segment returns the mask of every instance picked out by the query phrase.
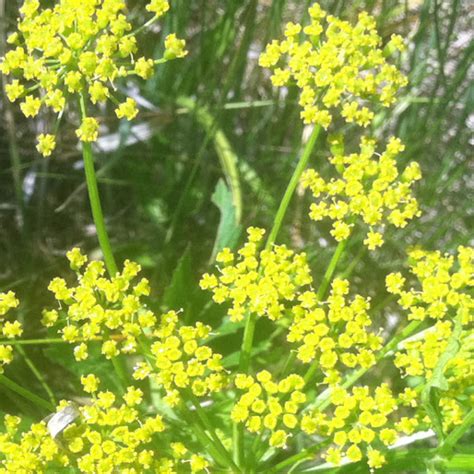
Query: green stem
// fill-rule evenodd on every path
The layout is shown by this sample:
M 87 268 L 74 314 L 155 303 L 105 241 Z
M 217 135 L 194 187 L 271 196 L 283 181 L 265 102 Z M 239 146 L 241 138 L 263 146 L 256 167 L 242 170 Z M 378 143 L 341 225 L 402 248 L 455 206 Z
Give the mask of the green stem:
M 55 411 L 55 405 L 44 399 L 36 395 L 30 391 L 19 385 L 7 377 L 0 373 L 0 383 L 10 390 L 30 401 L 34 404 L 40 406 L 49 411 Z
M 338 243 L 338 244 L 329 264 L 325 273 L 322 281 L 318 289 L 317 296 L 317 300 L 320 301 L 325 297 L 328 288 L 333 276 L 338 263 L 344 252 L 347 246 L 349 239 L 347 239 Z
M 251 354 L 255 329 L 255 325 L 257 317 L 255 313 L 249 313 L 246 320 L 246 324 L 244 329 L 244 333 L 243 340 L 241 348 L 239 364 L 239 371 L 245 373 L 249 372 L 250 364 Z
M 155 15 L 145 23 L 139 27 L 124 36 L 124 38 L 135 36 L 142 31 L 146 29 L 158 20 L 159 16 Z
M 190 391 L 186 391 L 186 395 L 189 397 L 192 402 L 197 414 L 205 428 L 206 428 L 219 451 L 228 460 L 228 464 L 233 468 L 235 472 L 240 472 L 240 470 L 234 462 L 228 452 L 215 432 L 214 428 L 206 413 L 202 408 L 196 396 Z
M 328 440 L 316 444 L 307 448 L 296 454 L 282 461 L 272 468 L 266 470 L 267 474 L 275 474 L 281 471 L 289 472 L 285 469 L 293 466 L 297 463 L 314 457 L 314 453 L 330 443 L 330 441 Z
M 194 415 L 188 408 L 184 402 L 183 404 L 183 416 L 188 423 L 192 426 L 194 433 L 198 439 L 204 449 L 206 449 L 216 463 L 222 466 L 226 467 L 230 467 L 227 457 L 223 456 L 217 447 L 212 440 L 195 420 Z
M 30 345 L 57 344 L 61 343 L 65 344 L 69 344 L 68 342 L 60 338 L 51 338 L 47 339 L 36 339 L 14 340 L 0 340 L 0 345 L 9 345 L 13 346 Z
M 238 466 L 242 466 L 245 460 L 244 453 L 244 427 L 242 423 L 237 423 L 233 422 L 233 457 L 234 461 Z
M 281 227 L 289 205 L 297 186 L 310 158 L 316 144 L 321 130 L 321 126 L 315 126 L 307 143 L 304 149 L 300 159 L 295 169 L 282 199 L 274 220 L 273 226 L 268 237 L 265 248 L 269 249 L 273 244 L 275 242 Z
M 87 142 L 82 142 L 82 149 L 84 164 L 87 185 L 91 208 L 100 246 L 102 251 L 109 276 L 113 277 L 117 274 L 118 270 L 112 251 L 108 234 L 106 229 L 99 193 L 95 171 L 93 155 L 91 143 Z M 87 117 L 87 112 L 85 100 L 83 94 L 80 97 L 80 106 L 83 119 Z
M 52 390 L 51 389 L 43 376 L 26 352 L 21 346 L 17 346 L 16 349 L 21 355 L 24 359 L 26 363 L 41 385 L 48 396 L 51 403 L 55 406 L 57 405 L 57 401 Z

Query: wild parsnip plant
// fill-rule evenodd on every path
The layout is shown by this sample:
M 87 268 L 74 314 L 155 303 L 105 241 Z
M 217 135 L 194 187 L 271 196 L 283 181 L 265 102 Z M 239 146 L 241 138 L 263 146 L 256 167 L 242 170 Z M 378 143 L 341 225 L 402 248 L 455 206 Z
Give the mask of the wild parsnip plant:
M 114 101 L 118 118 L 134 119 L 139 110 L 131 97 L 119 102 L 114 82 L 134 74 L 146 80 L 162 62 L 186 56 L 185 44 L 172 33 L 165 38 L 165 55 L 157 60 L 135 57 L 140 48 L 138 34 L 170 9 L 167 0 L 151 0 L 145 5 L 151 20 L 133 31 L 123 0 L 61 0 L 52 8 L 43 8 L 38 0 L 25 0 L 17 32 L 10 36 L 11 49 L 4 57 L 0 70 L 11 79 L 6 88 L 11 101 L 19 100 L 24 115 L 34 118 L 47 106 L 60 115 L 64 108 L 77 106 L 82 118 L 75 134 L 82 144 L 86 177 L 93 216 L 105 262 L 90 259 L 76 247 L 66 255 L 76 279 L 55 277 L 48 287 L 57 303 L 43 310 L 41 321 L 47 335 L 43 340 L 28 340 L 15 316 L 19 302 L 12 291 L 0 294 L 0 385 L 50 414 L 33 422 L 11 413 L 4 416 L 0 440 L 0 473 L 123 473 L 222 472 L 249 473 L 334 472 L 347 463 L 349 472 L 385 471 L 402 472 L 412 462 L 430 472 L 474 471 L 474 455 L 462 447 L 462 440 L 474 423 L 474 299 L 474 249 L 460 245 L 456 256 L 418 249 L 407 249 L 409 271 L 399 268 L 386 276 L 386 290 L 395 297 L 403 317 L 391 339 L 376 325 L 370 296 L 353 292 L 349 279 L 335 277 L 336 268 L 352 236 L 359 233 L 370 252 L 383 245 L 386 226 L 404 227 L 420 213 L 412 185 L 422 177 L 416 162 L 400 167 L 397 161 L 405 147 L 396 136 L 380 146 L 367 132 L 378 106 L 390 107 L 407 78 L 392 64 L 391 55 L 406 47 L 396 34 L 384 47 L 370 15 L 362 12 L 354 25 L 327 14 L 317 3 L 309 8 L 309 25 L 287 24 L 283 41 L 272 41 L 260 58 L 261 66 L 271 68 L 274 87 L 298 87 L 302 121 L 314 128 L 283 196 L 271 230 L 249 227 L 247 241 L 236 251 L 226 247 L 217 254 L 215 267 L 201 277 L 200 287 L 225 313 L 220 332 L 204 322 L 190 323 L 179 307 L 158 312 L 148 279 L 140 277 L 141 265 L 126 259 L 118 270 L 104 223 L 90 144 L 98 138 L 99 120 L 89 113 L 90 104 Z M 7 374 L 14 356 L 25 344 L 66 344 L 73 355 L 82 390 L 59 402 L 32 362 L 32 367 L 48 396 L 48 400 L 13 381 Z M 321 282 L 314 279 L 307 255 L 276 242 L 298 183 L 309 189 L 316 200 L 307 211 L 314 222 L 330 218 L 337 247 Z M 330 135 L 332 175 L 323 177 L 316 169 L 305 169 L 324 129 L 331 130 L 342 120 L 357 127 L 362 136 L 359 150 L 346 150 L 342 134 Z M 233 334 L 243 327 L 240 349 L 234 359 L 221 356 L 213 341 L 227 336 L 223 329 Z M 401 438 L 433 430 L 436 441 L 421 449 L 400 450 L 397 444 Z M 53 156 L 58 127 L 54 132 L 38 136 L 38 152 Z M 270 327 L 270 354 L 255 350 L 256 330 Z M 108 387 L 90 358 L 114 368 L 114 384 Z

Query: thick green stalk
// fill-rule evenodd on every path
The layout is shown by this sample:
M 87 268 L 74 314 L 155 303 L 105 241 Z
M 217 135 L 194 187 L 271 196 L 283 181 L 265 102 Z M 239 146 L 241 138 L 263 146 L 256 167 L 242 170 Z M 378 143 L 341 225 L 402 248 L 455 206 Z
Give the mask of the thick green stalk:
M 45 409 L 49 411 L 55 411 L 55 405 L 47 401 L 21 386 L 2 374 L 0 374 L 0 383 L 10 390 L 30 401 L 34 404 L 40 406 Z
M 96 229 L 99 242 L 108 272 L 111 277 L 115 276 L 118 270 L 112 251 L 108 234 L 106 228 L 103 214 L 101 204 L 94 164 L 92 148 L 91 143 L 87 142 L 82 142 L 82 149 L 87 186 L 93 218 Z M 87 117 L 87 111 L 84 97 L 81 94 L 80 103 L 81 113 L 83 119 Z

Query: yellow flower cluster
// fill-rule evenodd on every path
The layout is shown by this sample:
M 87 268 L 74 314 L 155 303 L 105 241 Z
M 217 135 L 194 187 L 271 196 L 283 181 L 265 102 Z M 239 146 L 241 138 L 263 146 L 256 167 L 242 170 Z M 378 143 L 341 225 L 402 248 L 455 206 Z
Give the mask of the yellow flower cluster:
M 10 291 L 6 293 L 0 293 L 0 337 L 10 339 L 21 336 L 23 331 L 21 323 L 18 321 L 11 322 L 6 320 L 5 316 L 10 309 L 16 308 L 20 303 L 13 292 Z M 5 344 L 0 344 L 0 375 L 4 371 L 3 367 L 8 364 L 13 360 L 13 349 L 11 345 Z
M 15 441 L 20 418 L 5 416 L 6 434 L 0 435 L 0 473 L 23 472 L 58 472 L 66 467 L 73 468 L 82 473 L 110 474 L 117 472 L 128 474 L 137 474 L 145 472 L 153 472 L 159 474 L 170 474 L 178 472 L 180 463 L 188 463 L 190 468 L 187 472 L 201 472 L 208 464 L 207 460 L 201 456 L 191 454 L 182 442 L 171 442 L 163 435 L 165 425 L 160 415 L 143 417 L 139 410 L 143 400 L 143 393 L 139 388 L 128 387 L 121 403 L 117 403 L 116 396 L 111 391 L 99 391 L 99 380 L 93 373 L 81 378 L 85 391 L 93 396 L 90 405 L 79 407 L 67 402 L 61 402 L 55 415 L 46 423 L 33 424 L 27 433 L 22 434 L 19 442 Z
M 310 24 L 304 27 L 299 24 L 287 23 L 285 31 L 285 39 L 281 41 L 272 40 L 260 57 L 260 65 L 273 71 L 271 79 L 274 86 L 281 87 L 295 83 L 300 90 L 299 104 L 302 108 L 301 117 L 306 124 L 315 123 L 327 129 L 333 120 L 335 107 L 342 109 L 342 116 L 346 122 L 355 122 L 364 127 L 370 124 L 374 117 L 374 112 L 369 107 L 371 102 L 389 106 L 395 99 L 396 91 L 407 83 L 405 76 L 393 65 L 387 63 L 386 56 L 396 50 L 402 51 L 404 46 L 400 36 L 394 35 L 383 52 L 381 48 L 382 41 L 376 30 L 375 19 L 365 12 L 360 13 L 355 27 L 347 22 L 328 14 L 316 3 L 309 8 Z
M 235 404 L 231 413 L 232 420 L 236 423 L 244 423 L 247 430 L 253 433 L 264 433 L 267 429 L 270 433 L 269 444 L 273 447 L 284 447 L 288 438 L 298 426 L 300 422 L 298 415 L 306 401 L 306 396 L 302 391 L 305 384 L 303 378 L 296 374 L 291 374 L 280 381 L 274 381 L 270 372 L 264 370 L 257 373 L 255 378 L 245 374 L 237 374 L 235 378 L 235 384 L 238 389 L 244 392 Z
M 392 137 L 383 153 L 379 155 L 376 151 L 376 143 L 373 139 L 361 138 L 360 153 L 347 155 L 337 154 L 330 159 L 341 178 L 326 180 L 313 169 L 309 169 L 303 174 L 301 182 L 304 187 L 310 189 L 315 198 L 319 198 L 319 202 L 311 204 L 309 216 L 312 220 L 319 221 L 328 216 L 333 222 L 331 233 L 338 242 L 349 238 L 354 223 L 359 216 L 369 229 L 364 242 L 371 251 L 383 244 L 383 229 L 387 222 L 397 227 L 405 227 L 409 220 L 420 214 L 418 204 L 411 191 L 413 183 L 421 178 L 419 164 L 411 162 L 400 175 L 397 168 L 396 157 L 405 148 L 399 139 Z
M 178 326 L 178 315 L 174 310 L 162 316 L 159 326 L 152 333 L 151 355 L 147 361 L 137 364 L 134 371 L 134 378 L 139 380 L 150 376 L 159 386 L 162 386 L 166 391 L 165 401 L 171 406 L 177 405 L 182 399 L 179 391 L 190 388 L 195 396 L 201 397 L 222 390 L 226 383 L 226 376 L 221 362 L 222 356 L 213 352 L 211 348 L 202 344 L 202 340 L 208 337 L 211 328 L 199 322 L 194 326 Z
M 350 392 L 342 387 L 333 388 L 330 398 L 330 414 L 317 410 L 304 415 L 301 424 L 302 431 L 310 435 L 317 434 L 331 439 L 335 446 L 329 447 L 324 455 L 326 461 L 338 466 L 345 455 L 350 461 L 358 462 L 366 455 L 368 464 L 371 469 L 380 468 L 385 462 L 385 456 L 381 453 L 389 446 L 396 442 L 400 434 L 412 434 L 418 425 L 417 418 L 401 417 L 398 422 L 390 419 L 400 406 L 416 406 L 416 392 L 409 388 L 404 391 L 397 400 L 387 384 L 383 384 L 375 388 L 373 395 L 369 386 L 353 387 Z
M 59 115 L 64 109 L 68 101 L 80 98 L 82 102 L 82 123 L 76 132 L 79 139 L 85 142 L 97 141 L 99 124 L 96 119 L 86 116 L 87 98 L 94 104 L 104 102 L 108 99 L 118 102 L 114 95 L 116 79 L 135 75 L 145 79 L 151 77 L 156 64 L 186 55 L 185 43 L 171 33 L 165 40 L 165 54 L 163 59 L 155 61 L 141 56 L 136 57 L 138 50 L 136 33 L 143 28 L 133 31 L 126 15 L 126 4 L 124 0 L 60 0 L 51 8 L 41 8 L 39 0 L 25 0 L 20 10 L 22 15 L 18 22 L 18 32 L 11 34 L 8 41 L 14 48 L 7 52 L 0 67 L 0 72 L 12 76 L 12 80 L 6 87 L 7 96 L 12 102 L 22 98 L 20 107 L 26 117 L 36 117 L 42 108 L 49 108 Z M 165 0 L 151 0 L 145 8 L 155 15 L 145 24 L 150 25 L 168 11 L 169 3 Z M 119 104 L 115 111 L 119 118 L 133 119 L 138 111 L 136 102 L 128 98 L 125 103 Z M 41 134 L 38 138 L 38 151 L 45 156 L 50 156 L 55 147 L 55 137 L 50 134 Z
M 439 251 L 433 252 L 414 250 L 409 253 L 411 273 L 415 275 L 420 283 L 421 289 L 412 288 L 408 291 L 404 290 L 406 279 L 399 273 L 393 273 L 387 276 L 386 285 L 389 292 L 399 296 L 398 301 L 402 308 L 409 310 L 408 319 L 413 320 L 424 320 L 428 318 L 439 320 L 459 309 L 465 314 L 462 321 L 466 325 L 474 320 L 470 311 L 474 306 L 474 299 L 468 292 L 474 285 L 474 248 L 461 246 L 458 249 L 458 256 L 455 262 L 454 256 L 442 255 Z
M 376 363 L 374 352 L 381 348 L 383 338 L 367 330 L 372 323 L 368 311 L 370 307 L 370 300 L 357 295 L 351 302 L 347 301 L 347 295 L 349 291 L 349 284 L 348 280 L 334 279 L 330 295 L 325 303 L 318 303 L 316 294 L 311 291 L 304 292 L 298 297 L 299 303 L 292 310 L 293 319 L 288 331 L 287 341 L 298 343 L 297 358 L 306 364 L 317 360 L 319 366 L 325 376 L 324 382 L 332 385 L 338 383 L 347 369 L 362 368 L 368 369 Z M 338 368 L 338 363 L 343 365 Z
M 283 245 L 275 246 L 271 249 L 258 250 L 264 236 L 264 230 L 250 226 L 248 230 L 248 242 L 234 255 L 227 247 L 217 255 L 216 261 L 223 265 L 218 276 L 211 274 L 204 274 L 200 282 L 201 289 L 212 289 L 214 301 L 219 304 L 229 301 L 232 306 L 227 312 L 232 322 L 241 321 L 246 313 L 254 313 L 260 316 L 265 316 L 272 320 L 277 320 L 285 314 L 286 308 L 285 304 L 294 301 L 302 288 L 312 282 L 312 280 L 305 253 L 297 254 Z
M 149 295 L 150 289 L 148 280 L 144 278 L 136 282 L 133 281 L 141 269 L 139 265 L 130 261 L 125 261 L 123 271 L 112 278 L 106 278 L 104 264 L 100 261 L 92 261 L 86 265 L 87 257 L 76 248 L 67 253 L 72 269 L 76 271 L 77 285 L 69 288 L 63 278 L 54 278 L 48 288 L 54 294 L 60 305 L 60 310 L 47 310 L 43 312 L 42 323 L 47 327 L 59 326 L 58 331 L 63 339 L 70 343 L 78 343 L 74 350 L 76 360 L 85 360 L 88 356 L 88 343 L 92 341 L 101 341 L 103 354 L 109 359 L 123 353 L 134 353 L 138 344 L 137 340 L 143 332 L 153 329 L 157 322 L 157 317 L 147 308 L 141 297 Z

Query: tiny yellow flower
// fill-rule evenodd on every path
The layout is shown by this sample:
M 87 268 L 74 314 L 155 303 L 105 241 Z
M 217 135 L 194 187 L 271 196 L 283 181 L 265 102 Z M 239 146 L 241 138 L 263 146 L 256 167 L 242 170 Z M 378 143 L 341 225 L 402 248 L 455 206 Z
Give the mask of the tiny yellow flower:
M 93 393 L 97 392 L 100 381 L 99 380 L 94 374 L 89 374 L 86 376 L 81 376 L 81 383 L 83 386 L 84 391 L 88 393 Z
M 167 59 L 181 58 L 187 55 L 188 51 L 185 48 L 186 44 L 185 41 L 176 37 L 176 34 L 173 33 L 168 35 L 165 39 L 165 52 L 164 57 Z
M 37 147 L 38 152 L 42 154 L 45 157 L 51 156 L 51 155 L 54 150 L 56 146 L 56 141 L 54 136 L 49 134 L 40 134 L 38 137 L 38 143 L 36 149 Z
M 138 110 L 137 106 L 136 101 L 128 97 L 125 103 L 120 104 L 118 108 L 116 108 L 116 114 L 119 119 L 124 118 L 128 120 L 133 120 L 136 116 L 138 114 Z

